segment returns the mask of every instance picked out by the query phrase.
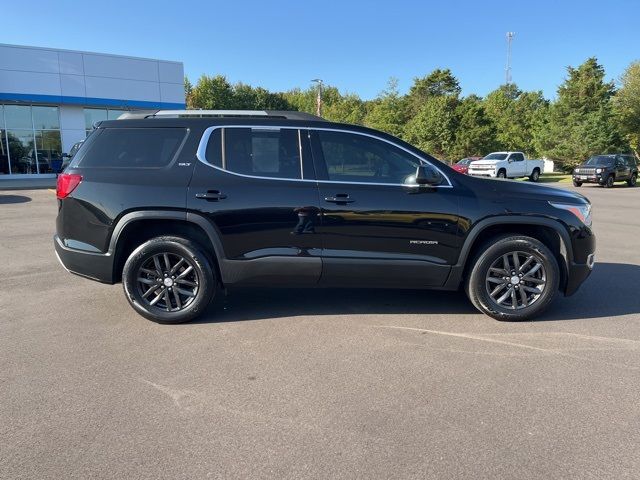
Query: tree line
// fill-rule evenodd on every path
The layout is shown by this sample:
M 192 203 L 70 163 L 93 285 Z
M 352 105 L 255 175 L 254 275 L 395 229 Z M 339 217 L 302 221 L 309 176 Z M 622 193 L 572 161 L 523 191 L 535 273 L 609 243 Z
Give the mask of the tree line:
M 595 58 L 589 58 L 579 67 L 567 67 L 567 76 L 558 89 L 556 98 L 552 101 L 545 98 L 541 91 L 523 91 L 513 83 L 502 85 L 484 97 L 474 95 L 462 96 L 459 81 L 449 69 L 437 69 L 423 77 L 415 78 L 408 92 L 403 95 L 398 92 L 397 80 L 391 79 L 386 89 L 373 100 L 363 100 L 354 93 L 342 93 L 335 86 L 324 86 L 322 96 L 322 117 L 332 121 L 369 126 L 397 136 L 441 159 L 454 160 L 468 156 L 480 156 L 495 150 L 522 150 L 532 158 L 545 156 L 559 162 L 562 167 L 570 168 L 593 154 L 640 151 L 640 62 L 634 62 L 627 68 L 618 85 L 605 79 L 605 71 Z M 185 78 L 186 107 L 193 109 L 251 109 L 294 110 L 315 113 L 317 91 L 315 87 L 293 89 L 285 92 L 273 92 L 241 83 L 232 84 L 222 75 L 212 76 L 202 75 L 194 86 Z

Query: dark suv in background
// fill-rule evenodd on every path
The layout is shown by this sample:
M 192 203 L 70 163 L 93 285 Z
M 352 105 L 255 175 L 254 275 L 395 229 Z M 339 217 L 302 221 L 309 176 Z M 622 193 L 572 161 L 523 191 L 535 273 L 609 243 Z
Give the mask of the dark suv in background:
M 390 135 L 363 127 L 332 123 L 315 116 L 296 112 L 161 111 L 123 115 L 122 119 L 98 123 L 57 182 L 58 216 L 54 245 L 60 261 L 71 272 L 106 283 L 122 282 L 128 302 L 143 316 L 162 323 L 184 322 L 201 314 L 220 288 L 259 286 L 464 289 L 474 306 L 498 320 L 523 320 L 543 312 L 559 291 L 570 296 L 589 275 L 594 263 L 595 239 L 591 227 L 591 205 L 583 195 L 528 183 L 475 178 L 460 174 L 427 154 Z
M 617 182 L 626 181 L 628 186 L 632 187 L 636 186 L 638 174 L 638 166 L 634 156 L 625 154 L 611 154 L 609 155 L 598 155 L 590 157 L 588 160 L 574 169 L 572 177 L 574 186 L 579 187 L 584 183 L 595 183 L 610 189 Z

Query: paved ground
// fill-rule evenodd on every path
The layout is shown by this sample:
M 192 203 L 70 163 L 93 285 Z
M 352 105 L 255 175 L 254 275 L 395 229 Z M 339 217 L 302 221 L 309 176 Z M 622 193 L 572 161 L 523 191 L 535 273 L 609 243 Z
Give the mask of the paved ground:
M 640 189 L 582 187 L 581 191 L 594 201 L 599 263 L 592 277 L 574 297 L 559 300 L 540 321 L 514 324 L 500 323 L 475 312 L 462 294 L 412 291 L 256 291 L 236 293 L 212 306 L 202 323 L 162 327 L 137 316 L 125 302 L 120 285 L 105 286 L 65 273 L 54 258 L 51 242 L 56 202 L 51 190 L 0 192 L 0 467 L 0 478 L 365 478 L 551 478 L 608 479 L 637 478 L 640 474 L 640 219 Z

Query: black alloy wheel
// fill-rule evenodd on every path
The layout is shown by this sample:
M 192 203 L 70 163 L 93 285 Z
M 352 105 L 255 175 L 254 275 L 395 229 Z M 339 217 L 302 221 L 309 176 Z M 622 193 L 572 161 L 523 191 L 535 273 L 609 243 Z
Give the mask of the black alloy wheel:
M 179 237 L 156 237 L 142 244 L 131 253 L 124 266 L 122 277 L 126 297 L 133 308 L 144 317 L 159 323 L 181 323 L 191 320 L 201 314 L 214 296 L 217 288 L 215 274 L 210 260 L 203 252 L 200 246 L 187 239 Z

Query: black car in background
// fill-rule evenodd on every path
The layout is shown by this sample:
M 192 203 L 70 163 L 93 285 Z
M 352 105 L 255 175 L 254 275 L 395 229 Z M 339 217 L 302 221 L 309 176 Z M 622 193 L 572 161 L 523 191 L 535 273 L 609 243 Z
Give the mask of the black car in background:
M 585 162 L 574 169 L 572 177 L 574 186 L 579 187 L 584 183 L 595 183 L 607 188 L 612 188 L 615 182 L 619 182 L 626 181 L 628 186 L 632 187 L 636 185 L 638 174 L 638 167 L 636 159 L 633 155 L 623 154 L 610 154 L 608 155 L 596 155 L 591 157 Z
M 71 272 L 108 284 L 122 281 L 127 299 L 136 311 L 153 321 L 167 323 L 185 322 L 201 314 L 219 290 L 247 286 L 397 288 L 456 290 L 463 287 L 472 303 L 481 311 L 499 320 L 522 320 L 541 314 L 559 292 L 571 296 L 589 275 L 594 265 L 595 238 L 591 228 L 591 203 L 580 194 L 546 186 L 471 177 L 458 172 L 398 138 L 364 127 L 329 122 L 315 116 L 298 112 L 160 111 L 130 114 L 121 119 L 101 122 L 85 141 L 63 174 L 58 176 L 58 214 L 54 246 L 61 263 Z

